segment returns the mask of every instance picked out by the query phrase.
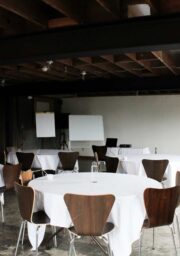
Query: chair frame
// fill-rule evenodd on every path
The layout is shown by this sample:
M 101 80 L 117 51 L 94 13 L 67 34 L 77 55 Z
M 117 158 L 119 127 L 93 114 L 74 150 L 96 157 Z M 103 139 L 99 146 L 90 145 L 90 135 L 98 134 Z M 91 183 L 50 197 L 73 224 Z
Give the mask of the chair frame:
M 96 195 L 92 196 L 84 195 L 68 194 L 64 194 L 64 200 L 72 220 L 74 226 L 69 228 L 70 242 L 69 252 L 69 256 L 73 254 L 76 255 L 75 247 L 74 246 L 74 242 L 77 237 L 78 240 L 82 236 L 90 236 L 100 247 L 104 252 L 110 256 L 112 256 L 112 252 L 109 245 L 109 234 L 115 226 L 111 223 L 107 222 L 107 219 L 109 215 L 115 200 L 114 195 Z M 98 241 L 96 237 L 102 238 L 106 244 L 107 248 L 107 253 Z M 108 227 L 109 224 L 110 228 L 107 228 L 107 232 L 103 233 L 105 227 Z M 104 239 L 103 234 L 107 234 L 107 239 Z
M 105 160 L 106 166 L 106 171 L 112 173 L 116 173 L 117 171 L 118 166 L 119 162 L 119 158 L 115 157 L 112 157 L 106 156 Z
M 75 167 L 76 161 L 77 161 L 79 156 L 79 152 L 75 151 L 69 151 L 65 152 L 61 151 L 57 153 L 59 154 L 58 155 L 62 166 L 62 169 L 60 169 L 60 172 L 69 171 L 76 172 Z M 66 163 L 69 162 L 68 164 Z
M 154 249 L 154 242 L 155 230 L 154 230 L 156 227 L 167 226 L 171 229 L 172 238 L 175 250 L 177 256 L 177 250 L 173 233 L 173 230 L 172 225 L 175 213 L 175 210 L 178 205 L 179 200 L 180 196 L 180 189 L 179 185 L 174 187 L 166 188 L 162 189 L 150 188 L 145 189 L 144 194 L 144 202 L 146 210 L 147 216 L 147 220 L 145 220 L 142 229 L 142 233 L 139 240 L 139 256 L 141 256 L 141 247 L 142 243 L 143 229 L 148 228 L 153 228 L 153 245 L 152 249 Z
M 27 225 L 27 221 L 28 222 L 35 224 L 36 224 L 36 255 L 38 255 L 38 231 L 41 225 L 43 224 L 45 225 L 50 224 L 50 220 L 46 214 L 44 213 L 46 212 L 40 211 L 41 212 L 42 212 L 46 219 L 46 222 L 39 223 L 39 222 L 33 220 L 34 218 L 34 213 L 33 213 L 35 198 L 35 193 L 33 188 L 31 187 L 23 186 L 15 182 L 14 187 L 15 187 L 15 191 L 17 195 L 19 207 L 20 214 L 22 218 L 22 220 L 19 232 L 18 238 L 14 255 L 16 256 L 18 251 L 20 241 L 20 239 L 23 246 L 24 239 L 25 229 Z M 57 247 L 57 245 L 56 236 L 54 241 L 56 245 Z M 28 199 L 28 200 L 26 199 L 27 197 Z M 36 211 L 35 215 L 37 213 Z

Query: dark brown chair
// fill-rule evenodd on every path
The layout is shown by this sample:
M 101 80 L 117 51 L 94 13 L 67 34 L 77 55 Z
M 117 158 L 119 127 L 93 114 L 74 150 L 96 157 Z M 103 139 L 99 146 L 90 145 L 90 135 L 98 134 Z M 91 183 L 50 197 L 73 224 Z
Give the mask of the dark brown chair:
M 0 164 L 5 165 L 6 163 L 6 151 L 4 150 L 0 150 Z
M 116 173 L 118 167 L 119 161 L 119 159 L 115 157 L 112 157 L 106 156 L 105 160 L 106 164 L 106 170 L 107 172 Z
M 19 234 L 15 251 L 15 256 L 17 255 L 19 244 L 21 238 L 22 236 L 22 243 L 23 245 L 24 234 L 23 236 L 27 222 L 33 223 L 37 225 L 36 228 L 36 256 L 38 253 L 38 231 L 40 227 L 41 224 L 48 224 L 50 223 L 50 219 L 49 218 L 44 211 L 40 210 L 42 211 L 33 212 L 33 211 L 35 196 L 34 190 L 30 187 L 23 186 L 17 183 L 14 184 L 16 185 L 14 185 L 17 196 L 20 214 L 22 218 Z
M 95 236 L 101 236 L 107 234 L 108 239 L 106 240 L 108 249 L 108 255 L 112 255 L 111 252 L 108 241 L 109 239 L 108 234 L 114 227 L 113 223 L 107 222 L 107 220 L 115 200 L 115 197 L 112 195 L 96 195 L 92 196 L 84 195 L 69 194 L 65 194 L 64 199 L 72 220 L 74 226 L 69 228 L 70 238 L 71 238 L 69 252 L 69 256 L 75 250 L 74 245 L 74 241 L 76 237 L 83 236 L 91 236 L 95 242 L 97 241 Z
M 78 160 L 79 152 L 62 152 L 64 151 L 58 153 L 58 154 L 62 167 L 63 168 L 59 171 L 76 171 L 75 168 L 76 161 Z
M 177 251 L 174 238 L 173 231 L 172 227 L 170 226 L 173 222 L 175 211 L 175 210 L 178 205 L 180 194 L 180 188 L 179 186 L 175 186 L 175 187 L 160 189 L 151 188 L 147 188 L 144 192 L 144 202 L 146 210 L 147 215 L 147 219 L 144 222 L 142 229 L 153 228 L 153 250 L 154 248 L 154 228 L 163 226 L 167 226 L 166 225 L 170 227 L 173 239 L 174 246 L 177 254 Z M 141 256 L 141 237 L 140 240 L 140 248 L 139 253 Z
M 10 190 L 14 188 L 14 182 L 19 182 L 19 178 L 21 170 L 21 166 L 20 164 L 14 165 L 10 165 L 6 164 L 5 166 L 4 164 L 3 170 L 2 172 L 5 186 L 1 187 L 0 188 L 0 193 L 1 201 L 0 199 L 1 209 L 2 221 L 4 224 L 4 211 L 3 206 L 4 196 L 4 192 Z
M 92 149 L 95 156 L 95 152 L 97 154 L 98 160 L 99 161 L 105 161 L 106 151 L 107 153 L 107 147 L 106 146 L 102 146 L 92 145 Z
M 178 215 L 177 211 L 175 211 L 175 217 L 177 224 L 177 228 L 179 240 L 180 243 L 180 226 L 179 222 Z M 176 186 L 180 186 L 180 171 L 177 171 L 176 174 Z M 179 199 L 178 206 L 180 206 L 180 197 Z M 173 225 L 174 231 L 175 229 Z
M 157 180 L 158 182 L 162 182 L 164 178 L 164 174 L 169 163 L 170 162 L 166 159 L 162 160 L 157 160 L 143 159 L 142 162 L 144 169 L 146 173 L 147 177 Z
M 117 143 L 118 139 L 116 138 L 106 138 L 106 147 L 117 147 Z
M 20 152 L 16 152 L 16 154 L 19 164 L 20 162 L 22 166 L 22 170 L 21 181 L 23 185 L 27 185 L 30 180 L 32 180 L 33 176 L 34 178 L 36 173 L 41 173 L 41 177 L 43 174 L 41 168 L 32 168 L 32 164 L 34 159 L 34 153 L 28 152 L 30 153 Z

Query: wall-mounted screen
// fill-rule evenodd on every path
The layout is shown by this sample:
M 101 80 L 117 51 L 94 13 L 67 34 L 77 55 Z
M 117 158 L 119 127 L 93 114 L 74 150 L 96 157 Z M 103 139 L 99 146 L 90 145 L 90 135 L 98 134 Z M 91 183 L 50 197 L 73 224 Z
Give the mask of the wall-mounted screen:
M 54 112 L 49 112 L 45 113 L 36 113 L 36 137 L 55 137 L 55 119 Z
M 104 139 L 104 134 L 103 117 L 99 115 L 69 115 L 69 140 L 72 141 L 103 141 Z

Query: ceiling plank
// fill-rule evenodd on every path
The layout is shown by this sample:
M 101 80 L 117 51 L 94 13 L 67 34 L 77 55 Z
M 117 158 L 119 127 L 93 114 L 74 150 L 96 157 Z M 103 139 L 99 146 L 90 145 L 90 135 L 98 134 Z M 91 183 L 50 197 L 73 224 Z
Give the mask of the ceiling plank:
M 25 19 L 43 28 L 47 28 L 47 25 L 48 19 L 43 12 L 40 5 L 39 5 L 37 1 L 32 1 L 34 0 L 29 1 L 19 0 L 13 1 L 15 0 L 0 0 L 0 7 L 1 7 L 11 12 L 12 12 Z
M 81 13 L 82 15 L 81 10 L 82 12 L 81 8 L 78 8 L 80 3 L 80 2 L 76 0 L 77 1 L 71 0 L 41 0 L 45 3 L 55 9 L 61 13 L 62 13 L 66 16 L 75 20 L 79 22 L 81 22 L 82 18 Z
M 108 24 L 87 26 L 83 27 L 75 26 L 66 29 L 66 28 L 53 31 L 47 31 L 37 34 L 26 36 L 20 36 L 15 38 L 0 39 L 0 64 L 9 64 L 35 61 L 52 59 L 71 58 L 85 56 L 92 56 L 112 54 L 117 54 L 131 52 L 139 52 L 180 49 L 180 30 L 174 28 L 180 26 L 180 16 L 176 15 L 172 16 L 163 16 L 159 17 L 155 16 L 139 18 L 135 18 L 130 20 Z M 134 36 L 134 31 L 136 31 L 136 36 Z
M 52 19 L 48 21 L 48 28 L 52 29 L 53 28 L 57 28 L 61 27 L 70 26 L 76 25 L 79 23 L 73 19 L 66 17 L 64 18 L 60 18 Z
M 119 6 L 119 2 L 110 0 L 97 0 L 95 1 L 99 3 L 99 5 L 101 5 L 107 12 L 111 13 L 111 15 L 117 18 L 120 18 Z
M 164 64 L 173 74 L 177 75 L 179 73 L 176 68 L 176 63 L 175 65 L 174 61 L 169 54 L 162 51 L 153 51 L 152 54 Z

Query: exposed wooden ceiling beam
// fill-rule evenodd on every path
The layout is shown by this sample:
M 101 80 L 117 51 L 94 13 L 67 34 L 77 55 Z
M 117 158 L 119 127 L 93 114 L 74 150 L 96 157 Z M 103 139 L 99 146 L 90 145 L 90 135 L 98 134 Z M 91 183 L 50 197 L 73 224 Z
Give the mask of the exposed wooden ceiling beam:
M 69 57 L 92 56 L 112 54 L 117 54 L 131 52 L 140 52 L 179 49 L 180 47 L 180 30 L 174 28 L 180 26 L 180 16 L 176 15 L 171 16 L 159 17 L 150 17 L 136 18 L 122 22 L 93 26 L 95 25 L 85 27 L 73 26 L 71 28 L 55 30 L 56 31 L 49 31 L 33 35 L 23 36 L 16 38 L 9 38 L 0 40 L 0 64 L 18 63 L 43 60 L 67 58 Z M 136 36 L 134 36 L 134 31 L 136 31 Z
M 66 16 L 75 20 L 79 22 L 81 22 L 82 10 L 80 10 L 79 5 L 80 4 L 79 0 L 73 1 L 75 0 L 41 0 L 45 3 L 55 9 L 61 13 L 62 13 Z
M 134 70 L 131 68 L 130 68 L 128 63 L 124 63 L 119 61 L 116 62 L 113 55 L 102 55 L 104 56 L 100 56 L 104 59 L 105 59 L 110 62 L 121 68 L 130 73 L 136 76 L 141 77 L 141 73 L 138 71 Z
M 48 20 L 46 16 L 44 15 L 40 5 L 39 6 L 38 1 L 30 0 L 32 1 L 16 0 L 17 1 L 11 0 L 0 0 L 0 7 L 1 7 L 9 11 L 14 13 L 23 18 L 41 27 L 46 28 L 47 28 L 47 22 Z
M 96 2 L 98 2 L 107 12 L 111 13 L 111 15 L 117 18 L 119 18 L 120 17 L 119 2 L 110 0 L 96 0 Z
M 60 18 L 52 19 L 48 21 L 48 28 L 55 28 L 69 26 L 76 25 L 79 23 L 73 19 L 65 17 L 66 18 Z
M 153 51 L 152 54 L 164 64 L 173 74 L 177 75 L 179 73 L 176 68 L 176 66 L 173 59 L 172 59 L 170 55 L 167 55 L 169 54 L 162 51 Z

